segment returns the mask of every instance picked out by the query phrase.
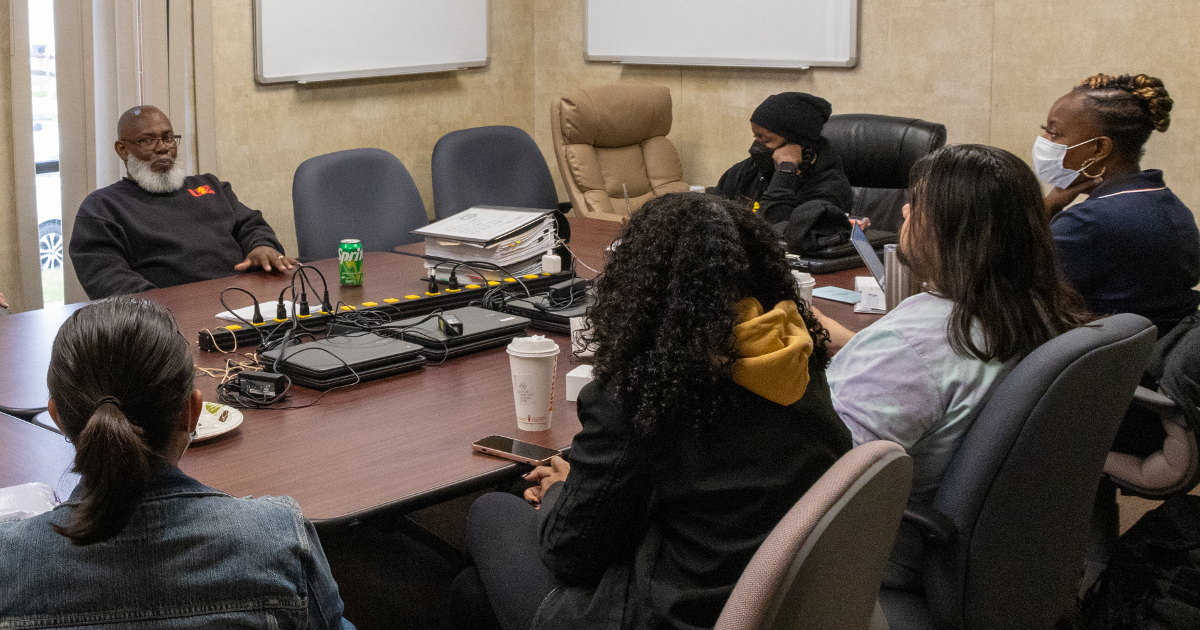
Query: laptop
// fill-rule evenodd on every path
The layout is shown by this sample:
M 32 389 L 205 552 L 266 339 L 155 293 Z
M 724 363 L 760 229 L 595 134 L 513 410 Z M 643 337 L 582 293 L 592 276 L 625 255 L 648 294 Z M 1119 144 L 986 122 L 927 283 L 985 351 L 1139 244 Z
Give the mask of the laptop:
M 884 282 L 885 268 L 876 251 L 864 233 L 858 225 L 854 223 L 851 233 L 851 242 L 871 273 L 877 281 L 881 289 L 885 286 Z
M 584 316 L 588 307 L 592 304 L 592 295 L 589 291 L 585 297 L 578 297 L 572 302 L 561 304 L 551 300 L 548 296 L 535 296 L 530 298 L 510 299 L 505 305 L 505 311 L 527 317 L 532 321 L 531 327 L 543 330 L 565 334 L 570 334 L 570 322 L 572 318 Z
M 380 378 L 419 369 L 425 364 L 424 350 L 420 345 L 367 332 L 352 332 L 315 341 L 287 345 L 277 366 L 274 361 L 281 356 L 280 348 L 264 352 L 262 356 L 264 365 L 288 376 L 294 384 L 319 390 Z
M 428 359 L 438 361 L 508 344 L 515 337 L 524 336 L 530 323 L 529 318 L 514 314 L 494 311 L 472 306 L 443 310 L 442 315 L 452 314 L 459 319 L 463 327 L 463 335 L 448 335 L 441 330 L 436 315 L 422 322 L 427 316 L 414 317 L 389 323 L 376 329 L 377 333 L 421 345 L 423 353 Z

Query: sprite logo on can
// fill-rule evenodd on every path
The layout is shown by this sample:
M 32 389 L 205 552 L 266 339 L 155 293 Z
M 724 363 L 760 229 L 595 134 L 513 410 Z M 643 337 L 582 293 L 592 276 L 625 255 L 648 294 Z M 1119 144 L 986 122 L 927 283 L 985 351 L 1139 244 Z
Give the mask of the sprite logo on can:
M 363 249 L 360 239 L 343 239 L 340 244 L 338 253 L 339 265 L 339 279 L 341 285 L 358 286 L 363 284 Z

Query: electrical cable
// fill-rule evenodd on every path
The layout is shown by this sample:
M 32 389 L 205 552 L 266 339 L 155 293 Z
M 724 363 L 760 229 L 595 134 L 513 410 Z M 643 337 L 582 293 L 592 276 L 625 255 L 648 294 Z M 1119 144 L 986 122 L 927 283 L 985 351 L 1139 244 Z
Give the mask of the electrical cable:
M 218 299 L 226 311 L 249 328 L 257 331 L 260 336 L 260 340 L 265 341 L 265 336 L 262 331 L 255 323 L 262 324 L 263 320 L 257 298 L 247 290 L 239 287 L 228 287 L 221 291 Z M 253 323 L 246 320 L 235 312 L 225 301 L 225 294 L 230 291 L 239 291 L 251 297 L 254 303 L 254 315 L 253 319 L 259 320 Z

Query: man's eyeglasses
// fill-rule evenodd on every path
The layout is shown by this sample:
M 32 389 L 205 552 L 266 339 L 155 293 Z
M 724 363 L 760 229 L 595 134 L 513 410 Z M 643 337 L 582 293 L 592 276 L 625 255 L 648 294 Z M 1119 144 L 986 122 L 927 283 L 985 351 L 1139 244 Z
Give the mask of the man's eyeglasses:
M 177 146 L 182 136 L 177 134 L 173 134 L 161 137 L 153 137 L 143 138 L 130 143 L 135 144 L 143 150 L 152 150 L 156 148 L 158 143 L 162 142 L 164 146 L 169 149 Z

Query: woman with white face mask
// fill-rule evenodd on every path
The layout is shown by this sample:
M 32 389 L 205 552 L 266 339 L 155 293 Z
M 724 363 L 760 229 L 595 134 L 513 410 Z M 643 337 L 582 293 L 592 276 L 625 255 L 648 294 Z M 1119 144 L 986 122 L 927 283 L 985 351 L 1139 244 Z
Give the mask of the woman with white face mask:
M 1057 253 L 1064 273 L 1085 298 L 1091 311 L 1101 315 L 1128 312 L 1144 315 L 1158 326 L 1160 337 L 1200 306 L 1200 294 L 1191 288 L 1200 282 L 1200 235 L 1193 214 L 1165 184 L 1161 170 L 1141 170 L 1140 160 L 1152 131 L 1166 132 L 1173 103 L 1161 80 L 1143 74 L 1114 77 L 1100 74 L 1090 77 L 1055 102 L 1033 148 L 1034 169 L 1041 181 L 1054 187 L 1044 198 Z M 1084 202 L 1066 207 L 1081 194 L 1089 195 Z

